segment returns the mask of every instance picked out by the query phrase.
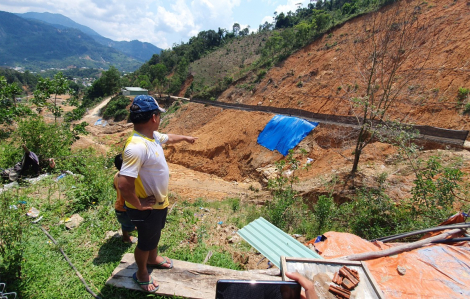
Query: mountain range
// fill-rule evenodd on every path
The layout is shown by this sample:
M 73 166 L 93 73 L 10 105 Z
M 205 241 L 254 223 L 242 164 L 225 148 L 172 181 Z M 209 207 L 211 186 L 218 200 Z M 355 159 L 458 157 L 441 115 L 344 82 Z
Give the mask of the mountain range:
M 85 67 L 102 68 L 107 69 L 111 64 L 123 71 L 134 71 L 144 62 L 150 59 L 153 54 L 159 54 L 161 49 L 151 44 L 138 41 L 114 41 L 100 35 L 91 29 L 76 22 L 60 14 L 42 13 L 34 13 L 14 14 L 0 11 L 0 66 L 13 67 L 23 67 L 29 70 L 35 71 L 48 68 Z

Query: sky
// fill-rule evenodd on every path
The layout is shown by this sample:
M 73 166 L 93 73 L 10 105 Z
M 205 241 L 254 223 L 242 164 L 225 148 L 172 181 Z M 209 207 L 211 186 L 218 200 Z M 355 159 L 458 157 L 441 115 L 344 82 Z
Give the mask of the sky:
M 239 23 L 242 30 L 249 25 L 250 31 L 256 31 L 261 23 L 273 22 L 274 11 L 278 13 L 291 11 L 295 11 L 299 5 L 306 7 L 310 0 L 174 0 L 168 1 L 152 0 L 15 0 L 0 0 L 0 10 L 13 13 L 40 12 L 59 13 L 82 25 L 89 27 L 101 35 L 116 41 L 126 41 L 137 40 L 151 43 L 160 48 L 165 49 L 171 48 L 175 44 L 187 43 L 191 37 L 197 35 L 198 32 L 211 29 L 217 31 L 219 27 L 231 30 L 234 23 Z

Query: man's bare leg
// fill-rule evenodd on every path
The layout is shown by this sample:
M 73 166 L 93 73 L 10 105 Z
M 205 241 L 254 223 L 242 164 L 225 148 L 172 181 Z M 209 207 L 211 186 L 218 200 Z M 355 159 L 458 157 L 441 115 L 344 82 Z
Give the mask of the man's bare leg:
M 134 253 L 136 263 L 138 267 L 137 275 L 137 279 L 141 282 L 145 282 L 150 281 L 150 275 L 148 274 L 147 265 L 147 261 L 151 252 L 154 251 L 156 252 L 156 249 L 155 249 L 151 251 L 145 251 L 141 250 L 137 247 L 136 246 Z M 141 285 L 141 288 L 147 291 L 153 291 L 158 285 L 159 284 L 154 281 L 153 286 L 152 284 L 146 285 Z
M 124 231 L 123 229 L 122 234 L 122 241 L 126 243 L 134 243 L 136 242 L 133 238 L 128 231 Z

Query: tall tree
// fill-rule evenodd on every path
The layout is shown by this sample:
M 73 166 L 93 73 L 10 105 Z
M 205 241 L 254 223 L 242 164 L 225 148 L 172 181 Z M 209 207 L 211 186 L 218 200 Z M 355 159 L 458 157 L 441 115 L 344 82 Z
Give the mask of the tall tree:
M 21 94 L 22 90 L 16 83 L 8 84 L 6 78 L 0 75 L 0 124 L 5 123 L 11 121 L 13 117 L 17 115 L 21 111 L 17 111 L 16 98 L 17 95 Z
M 57 118 L 61 116 L 63 111 L 61 107 L 57 102 L 58 96 L 70 93 L 69 83 L 68 81 L 61 72 L 60 72 L 55 75 L 53 79 L 45 78 L 40 78 L 36 87 L 36 91 L 34 93 L 34 97 L 32 101 L 36 106 L 39 113 L 45 106 L 54 116 L 54 121 L 57 122 Z
M 421 19 L 419 12 L 412 3 L 405 1 L 399 1 L 394 5 L 386 7 L 364 19 L 362 26 L 364 31 L 355 37 L 354 46 L 342 52 L 340 64 L 352 65 L 341 73 L 343 80 L 348 80 L 347 86 L 354 86 L 347 95 L 351 99 L 353 113 L 357 116 L 359 128 L 354 154 L 354 161 L 350 174 L 354 175 L 357 171 L 361 155 L 365 147 L 377 137 L 383 123 L 391 118 L 390 112 L 404 97 L 408 86 L 418 79 L 425 65 L 429 62 L 429 58 L 434 45 L 435 27 Z M 393 116 L 394 120 L 401 121 L 406 115 L 398 115 L 397 111 Z
M 239 32 L 241 28 L 240 24 L 238 23 L 234 23 L 233 26 L 233 34 L 234 32 L 235 36 L 238 36 Z

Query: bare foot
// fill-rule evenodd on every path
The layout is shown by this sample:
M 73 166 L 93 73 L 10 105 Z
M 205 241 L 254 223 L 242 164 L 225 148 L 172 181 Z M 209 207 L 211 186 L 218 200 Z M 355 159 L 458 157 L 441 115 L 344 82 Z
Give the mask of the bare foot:
M 131 244 L 137 243 L 138 238 L 131 236 L 130 236 L 126 238 L 123 235 L 122 240 L 125 243 L 133 243 Z

